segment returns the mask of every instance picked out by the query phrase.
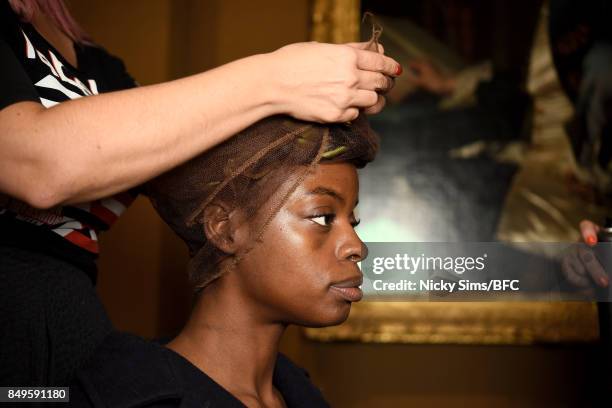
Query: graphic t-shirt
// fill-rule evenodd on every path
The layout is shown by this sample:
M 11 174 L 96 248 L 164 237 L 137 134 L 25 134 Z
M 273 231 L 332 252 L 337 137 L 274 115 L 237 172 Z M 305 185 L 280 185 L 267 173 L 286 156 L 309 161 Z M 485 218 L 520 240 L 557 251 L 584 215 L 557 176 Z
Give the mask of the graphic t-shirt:
M 121 60 L 107 53 L 103 48 L 91 45 L 74 45 L 78 63 L 76 68 L 67 62 L 57 50 L 29 24 L 23 22 L 14 14 L 7 1 L 1 1 L 0 6 L 0 110 L 16 102 L 31 101 L 39 102 L 48 109 L 64 101 L 137 86 L 127 72 Z M 0 193 L 0 242 L 7 244 L 25 244 L 45 249 L 56 248 L 50 252 L 68 252 L 75 250 L 81 258 L 85 255 L 95 257 L 98 252 L 98 232 L 108 229 L 135 198 L 135 193 L 125 192 L 103 199 L 76 205 L 68 205 L 46 210 L 35 209 L 21 201 Z M 75 258 L 73 253 L 65 256 L 69 260 Z

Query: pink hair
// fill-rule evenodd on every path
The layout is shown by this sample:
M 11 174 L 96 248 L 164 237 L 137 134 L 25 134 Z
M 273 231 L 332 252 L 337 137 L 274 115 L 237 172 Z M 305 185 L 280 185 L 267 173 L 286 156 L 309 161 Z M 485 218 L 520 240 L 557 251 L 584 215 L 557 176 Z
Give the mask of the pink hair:
M 7 0 L 13 10 L 23 21 L 30 22 L 36 12 L 41 12 L 49 16 L 58 28 L 76 43 L 87 44 L 91 44 L 91 39 L 73 18 L 62 0 Z

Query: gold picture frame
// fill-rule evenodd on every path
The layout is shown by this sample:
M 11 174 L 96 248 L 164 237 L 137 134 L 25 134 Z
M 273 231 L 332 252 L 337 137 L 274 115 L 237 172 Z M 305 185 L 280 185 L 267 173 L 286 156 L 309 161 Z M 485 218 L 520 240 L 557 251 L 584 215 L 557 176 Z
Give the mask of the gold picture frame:
M 520 344 L 594 342 L 598 340 L 599 336 L 596 305 L 592 303 L 568 302 L 375 302 L 364 301 L 353 305 L 349 319 L 343 325 L 320 329 L 304 329 L 308 338 L 319 341 L 351 341 L 384 343 L 477 344 Z M 313 4 L 312 29 L 312 40 L 339 43 L 357 41 L 359 37 L 360 11 L 360 0 L 315 0 Z
M 305 329 L 306 336 L 312 340 L 323 341 L 353 341 L 371 343 L 415 343 L 438 344 L 522 344 L 595 342 L 599 339 L 596 304 L 591 303 L 569 302 L 376 302 L 363 301 L 353 305 L 349 319 L 343 325 L 319 329 Z

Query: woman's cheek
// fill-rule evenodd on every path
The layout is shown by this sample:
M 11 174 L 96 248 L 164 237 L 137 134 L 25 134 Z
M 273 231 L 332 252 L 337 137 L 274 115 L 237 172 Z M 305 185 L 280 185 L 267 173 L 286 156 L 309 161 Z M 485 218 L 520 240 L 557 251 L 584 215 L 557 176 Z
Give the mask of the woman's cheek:
M 280 212 L 275 221 L 278 233 L 277 237 L 279 244 L 287 250 L 299 251 L 294 255 L 305 252 L 315 251 L 321 246 L 325 234 L 318 230 L 318 226 L 304 216 L 292 213 Z M 295 253 L 287 252 L 292 255 Z

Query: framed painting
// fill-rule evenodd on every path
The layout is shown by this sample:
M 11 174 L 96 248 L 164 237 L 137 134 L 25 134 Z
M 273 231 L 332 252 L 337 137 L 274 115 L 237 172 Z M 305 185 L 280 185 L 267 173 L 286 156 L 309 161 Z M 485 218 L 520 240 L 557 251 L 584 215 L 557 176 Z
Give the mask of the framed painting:
M 564 188 L 553 189 L 563 180 L 542 180 L 534 184 L 534 174 L 549 174 L 552 164 L 537 154 L 512 143 L 504 143 L 504 158 L 519 150 L 520 164 L 511 160 L 483 160 L 473 151 L 487 150 L 491 143 L 478 135 L 492 133 L 485 117 L 475 121 L 485 129 L 476 129 L 462 121 L 471 111 L 447 111 L 423 117 L 423 110 L 416 110 L 400 101 L 411 98 L 390 96 L 392 106 L 370 120 L 383 141 L 380 157 L 362 171 L 359 212 L 363 222 L 358 232 L 364 241 L 377 242 L 489 241 L 502 240 L 506 242 L 554 239 L 573 242 L 578 238 L 574 226 L 583 214 L 578 210 L 580 203 L 566 206 L 565 224 L 561 226 L 545 219 L 554 216 L 554 209 L 548 211 L 525 191 L 536 191 L 540 197 L 563 200 Z M 474 302 L 404 302 L 370 301 L 367 293 L 362 301 L 353 305 L 349 319 L 340 326 L 318 329 L 304 329 L 308 338 L 320 341 L 397 342 L 401 343 L 514 344 L 593 342 L 599 339 L 596 303 L 585 302 L 502 301 Z M 403 64 L 432 50 L 431 60 L 438 61 L 447 71 L 458 71 L 468 65 L 461 57 L 411 23 L 399 23 L 396 17 L 382 17 L 384 50 Z M 312 11 L 312 40 L 339 43 L 359 41 L 362 10 L 360 0 L 314 0 Z M 563 149 L 555 154 L 568 154 L 569 148 L 563 134 L 561 117 L 552 122 L 547 118 L 535 118 L 553 127 L 533 126 L 548 139 L 556 137 L 549 145 L 551 149 Z M 538 104 L 538 89 L 545 89 L 547 103 L 554 103 L 557 111 L 567 115 L 568 104 L 558 97 L 551 97 L 550 86 L 537 86 L 538 74 L 531 77 L 531 86 Z M 532 234 L 533 225 L 543 221 L 555 235 Z M 400 92 L 408 93 L 410 87 L 399 84 Z M 547 41 L 541 29 L 538 42 Z M 464 128 L 472 139 L 460 135 Z M 537 219 L 527 218 L 538 210 Z M 541 78 L 550 81 L 550 75 L 541 74 Z M 593 209 L 593 217 L 598 215 L 598 209 Z M 451 132 L 453 138 L 444 138 Z

